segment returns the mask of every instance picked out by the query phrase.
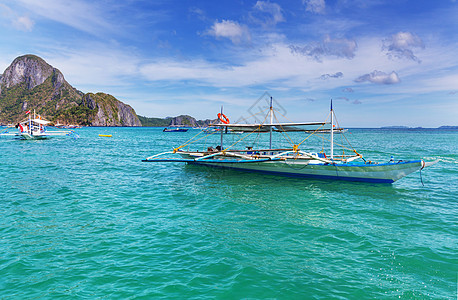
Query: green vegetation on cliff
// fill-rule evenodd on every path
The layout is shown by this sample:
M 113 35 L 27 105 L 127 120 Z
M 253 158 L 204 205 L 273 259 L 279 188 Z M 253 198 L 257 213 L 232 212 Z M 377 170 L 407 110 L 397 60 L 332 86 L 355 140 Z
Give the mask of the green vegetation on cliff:
M 85 95 L 66 82 L 62 73 L 39 57 L 34 55 L 24 55 L 16 58 L 0 77 L 0 123 L 15 123 L 26 117 L 25 112 L 29 110 L 34 111 L 46 119 L 56 123 L 95 126 L 141 126 L 134 109 L 108 94 L 102 93 L 89 93 Z
M 19 83 L 7 89 L 3 88 L 0 97 L 0 120 L 3 120 L 7 122 L 15 122 L 19 121 L 25 116 L 23 111 L 30 110 L 35 110 L 37 113 L 53 120 L 58 112 L 70 109 L 81 104 L 81 95 L 69 86 L 64 86 L 56 91 L 53 85 L 54 76 L 50 76 L 41 84 L 31 89 L 27 89 L 26 82 Z
M 100 93 L 93 94 L 95 93 L 89 93 L 85 95 L 87 95 L 96 101 L 96 102 L 102 110 L 104 115 L 107 119 L 106 118 L 107 123 L 115 122 L 119 122 L 120 123 L 121 121 L 119 117 L 119 113 L 117 103 L 119 102 L 116 98 L 109 94 L 98 92 Z
M 63 122 L 60 120 L 65 120 L 65 122 L 72 124 L 76 124 L 86 126 L 91 126 L 91 121 L 94 117 L 97 112 L 97 109 L 91 109 L 87 107 L 83 106 L 76 106 L 61 112 L 53 118 L 55 122 Z
M 83 105 L 95 111 L 94 117 L 90 119 L 92 126 L 141 126 L 141 123 L 132 107 L 123 103 L 115 98 L 114 96 L 104 93 L 88 93 L 83 96 Z
M 210 124 L 215 122 L 218 120 L 209 120 L 211 119 L 203 120 L 196 120 L 195 118 L 188 115 L 181 115 L 176 117 L 158 118 L 153 118 L 149 117 L 139 116 L 138 117 L 141 122 L 142 126 L 147 127 L 159 127 L 176 126 L 199 127 L 206 127 Z
M 138 117 L 141 122 L 142 126 L 147 127 L 165 127 L 169 125 L 170 123 L 170 118 L 164 118 L 166 119 L 160 118 L 154 118 L 146 117 L 138 115 Z

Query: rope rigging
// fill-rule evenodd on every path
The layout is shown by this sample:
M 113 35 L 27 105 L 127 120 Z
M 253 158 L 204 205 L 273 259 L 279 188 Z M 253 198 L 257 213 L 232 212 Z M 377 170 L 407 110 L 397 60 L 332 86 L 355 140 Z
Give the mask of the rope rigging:
M 295 143 L 292 137 L 288 133 L 288 129 L 278 120 L 277 113 L 292 123 L 289 119 L 280 112 L 274 110 L 269 107 L 252 115 L 256 120 L 256 115 L 264 114 L 264 118 L 260 124 L 252 131 L 236 140 L 234 136 L 230 145 L 220 151 L 224 154 L 229 150 L 249 137 L 256 133 L 255 137 L 250 143 L 252 148 L 260 142 L 261 130 L 266 123 L 269 114 L 272 114 L 272 118 L 278 123 L 279 130 L 278 130 L 283 138 L 292 149 L 298 156 L 300 149 L 298 148 L 313 136 L 315 136 L 322 140 L 320 153 L 325 153 L 324 146 L 325 141 L 330 142 L 330 139 L 326 138 L 324 129 L 332 113 L 338 129 L 340 129 L 340 125 L 334 112 L 335 111 L 330 111 L 324 122 L 310 133 L 303 139 L 299 143 Z M 348 150 L 352 152 L 357 156 L 362 157 L 354 148 L 343 132 L 341 132 L 340 144 L 334 141 L 334 145 L 338 146 L 342 148 L 342 159 L 345 159 L 345 150 Z M 220 132 L 221 131 L 216 131 L 209 134 L 207 133 L 202 137 L 198 137 L 205 131 L 201 131 L 189 139 L 183 144 L 178 147 L 173 149 L 173 153 L 176 153 L 178 150 L 195 143 L 203 139 L 207 140 L 208 137 Z M 218 117 L 222 124 L 228 124 L 228 118 L 220 113 Z M 225 126 L 221 126 L 222 131 Z M 344 145 L 345 141 L 348 146 Z

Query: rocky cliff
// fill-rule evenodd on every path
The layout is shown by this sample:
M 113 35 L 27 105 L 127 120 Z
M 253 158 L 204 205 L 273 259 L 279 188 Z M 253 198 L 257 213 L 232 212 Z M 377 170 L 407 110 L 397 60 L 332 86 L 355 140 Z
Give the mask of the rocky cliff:
M 208 120 L 210 119 L 202 120 L 197 120 L 193 117 L 186 115 L 182 115 L 172 118 L 170 118 L 170 122 L 169 125 L 172 126 L 177 126 L 200 127 L 206 127 L 210 124 L 214 124 L 217 120 Z
M 13 62 L 5 71 L 2 76 L 0 90 L 1 93 L 1 86 L 8 88 L 25 82 L 25 87 L 30 90 L 39 85 L 44 83 L 49 76 L 56 74 L 55 83 L 60 87 L 64 82 L 61 72 L 48 64 L 42 59 L 33 55 L 27 55 L 16 58 Z
M 80 104 L 83 93 L 77 90 L 65 81 L 63 74 L 57 69 L 52 67 L 39 57 L 32 55 L 27 55 L 16 58 L 13 62 L 5 71 L 1 77 L 0 82 L 0 121 L 7 122 L 14 122 L 18 121 L 24 117 L 24 112 L 28 110 L 34 110 L 44 116 L 51 117 L 60 111 L 69 109 Z
M 192 117 L 187 115 L 179 115 L 181 116 L 176 116 L 178 117 L 171 118 L 170 123 L 169 125 L 174 126 L 179 125 L 192 127 L 196 127 L 198 126 L 195 118 Z
M 15 59 L 0 77 L 0 122 L 7 123 L 13 123 L 19 121 L 25 117 L 25 111 L 34 110 L 48 120 L 65 124 L 76 124 L 94 126 L 142 126 L 133 109 L 110 95 L 99 93 L 95 94 L 89 93 L 85 95 L 66 82 L 62 73 L 39 57 L 34 55 L 25 55 Z
M 90 119 L 92 126 L 141 126 L 141 122 L 132 107 L 121 102 L 111 95 L 103 93 L 92 94 L 94 93 L 88 93 L 83 96 L 83 105 L 88 108 L 94 111 L 95 113 Z

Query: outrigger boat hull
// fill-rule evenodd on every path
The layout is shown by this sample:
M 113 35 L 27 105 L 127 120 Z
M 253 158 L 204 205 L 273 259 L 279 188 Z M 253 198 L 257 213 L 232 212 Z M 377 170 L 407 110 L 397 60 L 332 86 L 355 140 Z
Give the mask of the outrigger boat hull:
M 383 183 L 392 183 L 412 173 L 422 169 L 428 165 L 422 160 L 402 161 L 382 164 L 366 163 L 323 163 L 319 161 L 299 161 L 291 159 L 261 159 L 245 160 L 223 159 L 214 159 L 196 160 L 182 153 L 183 159 L 174 159 L 156 158 L 144 160 L 146 162 L 185 162 L 189 164 L 202 165 L 213 167 L 225 168 L 253 172 L 259 172 L 269 174 L 293 177 L 340 180 L 366 182 Z
M 263 162 L 246 164 L 232 163 L 222 165 L 221 163 L 198 162 L 195 164 L 209 165 L 209 166 L 230 168 L 238 170 L 260 172 L 270 174 L 280 175 L 294 177 L 299 177 L 323 179 L 328 179 L 365 182 L 388 183 L 392 183 L 404 177 L 409 174 L 422 169 L 423 160 L 413 161 L 396 164 L 370 165 L 348 164 L 350 165 L 334 164 L 330 164 L 326 165 L 321 163 L 317 164 L 305 164 L 289 163 L 285 161 Z
M 28 133 L 24 132 L 23 132 L 21 133 L 20 134 L 21 138 L 28 140 L 31 140 L 44 139 L 48 138 L 48 135 L 44 134 L 34 134 L 32 135 Z

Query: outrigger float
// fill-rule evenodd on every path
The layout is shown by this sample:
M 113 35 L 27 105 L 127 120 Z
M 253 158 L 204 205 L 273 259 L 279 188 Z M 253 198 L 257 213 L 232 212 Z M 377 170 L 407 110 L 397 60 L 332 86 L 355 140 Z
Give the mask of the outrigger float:
M 10 127 L 0 132 L 0 136 L 13 136 L 18 137 L 22 139 L 31 140 L 46 139 L 51 137 L 60 136 L 78 136 L 73 130 L 50 130 L 49 124 L 52 122 L 42 119 L 41 115 L 37 115 L 34 110 L 33 115 L 28 110 L 28 118 L 18 124 L 14 127 L 18 128 L 18 132 L 10 132 Z
M 345 138 L 349 146 L 345 146 L 334 142 L 334 134 L 344 135 L 345 130 L 335 126 L 335 116 L 332 106 L 332 99 L 330 114 L 325 122 L 287 123 L 273 122 L 276 118 L 272 103 L 272 97 L 270 97 L 270 106 L 264 120 L 259 124 L 230 124 L 222 113 L 218 114 L 219 122 L 209 126 L 220 127 L 221 138 L 220 143 L 214 150 L 212 146 L 203 151 L 182 149 L 202 139 L 197 137 L 203 132 L 198 134 L 182 145 L 170 151 L 156 154 L 141 161 L 146 162 L 184 162 L 190 164 L 201 165 L 288 176 L 323 179 L 355 181 L 381 183 L 392 183 L 412 173 L 420 170 L 437 162 L 426 162 L 420 159 L 416 160 L 396 160 L 392 159 L 386 163 L 378 163 L 367 160 L 351 146 L 346 137 Z M 311 136 L 317 136 L 321 134 L 329 135 L 330 139 L 322 138 L 330 143 L 330 151 L 326 155 L 324 151 L 316 152 L 305 151 L 300 148 Z M 245 149 L 236 149 L 235 145 L 240 145 L 244 139 L 251 135 L 265 133 L 269 134 L 269 146 L 263 148 L 245 147 Z M 228 130 L 245 133 L 235 142 L 224 149 L 223 145 L 223 132 Z M 290 147 L 282 148 L 272 148 L 272 133 L 280 133 L 289 143 Z M 300 132 L 299 137 L 303 140 L 295 144 L 288 134 L 290 132 Z M 342 155 L 334 155 L 334 149 L 335 144 L 343 148 Z M 179 155 L 179 157 L 172 157 L 172 155 Z M 345 154 L 345 150 L 351 154 Z

